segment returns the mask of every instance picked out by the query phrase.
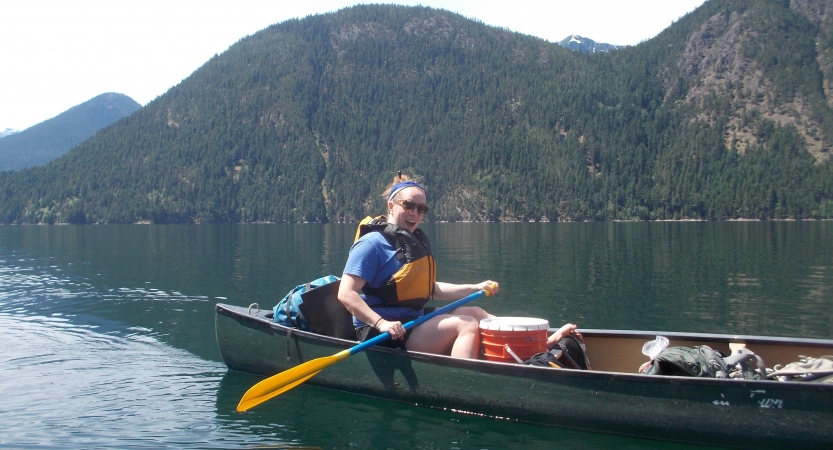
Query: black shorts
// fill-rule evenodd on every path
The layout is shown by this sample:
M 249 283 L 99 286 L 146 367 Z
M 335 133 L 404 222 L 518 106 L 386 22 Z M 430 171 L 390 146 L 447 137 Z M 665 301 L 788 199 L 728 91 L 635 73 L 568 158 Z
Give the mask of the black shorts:
M 371 339 L 381 334 L 380 331 L 373 327 L 366 325 L 355 328 L 356 338 L 360 343 L 370 339 Z M 389 348 L 399 348 L 405 350 L 405 344 L 410 336 L 412 329 L 408 329 L 401 340 L 388 339 L 376 345 L 378 345 Z M 422 313 L 427 314 L 433 312 L 437 307 L 425 307 Z M 415 317 L 410 319 L 401 319 L 400 321 L 403 325 L 419 317 Z
M 356 339 L 361 342 L 371 339 L 381 334 L 379 330 L 373 327 L 365 325 L 355 329 L 356 335 Z M 391 338 L 385 340 L 376 345 L 390 348 L 399 348 L 405 351 L 405 344 L 410 336 L 413 329 L 407 329 L 404 338 L 400 340 L 395 340 Z

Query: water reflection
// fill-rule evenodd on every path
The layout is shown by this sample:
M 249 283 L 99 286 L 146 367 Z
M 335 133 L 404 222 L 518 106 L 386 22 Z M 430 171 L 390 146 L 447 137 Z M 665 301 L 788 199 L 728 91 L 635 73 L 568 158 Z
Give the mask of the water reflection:
M 489 277 L 501 280 L 503 295 L 483 300 L 489 309 L 501 314 L 542 316 L 555 321 L 577 321 L 583 327 L 788 335 L 828 338 L 831 334 L 831 315 L 827 306 L 831 298 L 833 255 L 831 223 L 674 223 L 482 224 L 435 224 L 432 229 L 440 274 L 462 283 Z
M 542 316 L 556 322 L 564 320 L 577 321 L 584 327 L 713 332 L 732 330 L 739 333 L 766 334 L 798 334 L 808 337 L 831 337 L 831 317 L 826 304 L 832 296 L 833 224 L 827 222 L 711 223 L 663 223 L 471 224 L 425 224 L 435 249 L 440 279 L 452 282 L 474 282 L 489 278 L 502 282 L 502 295 L 481 300 L 483 307 L 502 315 Z M 42 287 L 52 303 L 63 294 L 49 291 L 56 283 L 79 283 L 79 290 L 91 289 L 130 310 L 109 310 L 115 315 L 138 318 L 136 325 L 153 328 L 186 311 L 199 313 L 186 319 L 211 321 L 212 302 L 218 299 L 242 306 L 255 302 L 270 308 L 293 286 L 325 274 L 340 274 L 356 228 L 349 224 L 307 225 L 262 225 L 47 227 L 4 227 L 0 235 L 4 249 L 19 252 L 7 261 L 56 278 Z M 197 354 L 216 357 L 214 350 L 185 347 Z M 192 335 L 189 341 L 200 342 L 204 335 Z M 799 328 L 778 326 L 788 320 Z M 72 300 L 75 308 L 84 300 Z
M 52 317 L 5 311 L 0 314 L 0 326 L 3 330 L 4 349 L 0 358 L 0 390 L 3 396 L 0 412 L 4 443 L 19 447 L 119 447 L 126 445 L 149 448 L 176 445 L 180 442 L 210 444 L 212 438 L 204 433 L 211 428 L 213 409 L 212 395 L 225 368 L 220 363 L 204 361 L 185 352 L 162 344 L 141 330 L 102 333 L 97 325 L 79 325 L 64 317 Z
M 222 379 L 217 395 L 217 417 L 224 421 L 224 427 L 236 430 L 235 434 L 258 434 L 268 446 L 289 444 L 306 448 L 386 448 L 409 449 L 441 448 L 458 449 L 501 449 L 508 448 L 541 449 L 560 448 L 565 449 L 628 448 L 651 449 L 676 449 L 703 448 L 683 445 L 649 441 L 535 426 L 508 420 L 487 419 L 463 414 L 396 403 L 319 388 L 304 386 L 288 392 L 245 413 L 233 413 L 242 392 L 261 379 L 241 373 L 229 372 Z M 299 433 L 298 430 L 315 430 L 315 433 Z
M 502 282 L 501 295 L 480 300 L 481 306 L 498 314 L 543 317 L 555 322 L 574 321 L 583 327 L 788 335 L 808 337 L 833 337 L 832 317 L 827 304 L 833 296 L 833 235 L 833 224 L 825 222 L 670 223 L 637 223 L 425 224 L 425 229 L 433 241 L 440 280 L 469 283 L 491 278 Z M 40 296 L 38 307 L 62 302 L 62 286 L 74 288 L 73 309 L 158 330 L 172 344 L 213 360 L 217 358 L 210 326 L 176 329 L 184 321 L 211 324 L 215 300 L 244 306 L 256 302 L 265 308 L 273 306 L 291 287 L 326 274 L 340 274 L 356 229 L 350 224 L 304 225 L 256 225 L 44 227 L 4 227 L 0 232 L 6 264 L 39 276 L 49 275 L 41 287 L 20 287 Z

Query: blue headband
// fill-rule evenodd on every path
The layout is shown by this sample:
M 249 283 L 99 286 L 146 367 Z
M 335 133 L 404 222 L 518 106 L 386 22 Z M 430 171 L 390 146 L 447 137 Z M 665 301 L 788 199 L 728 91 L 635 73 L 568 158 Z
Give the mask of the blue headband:
M 402 190 L 409 187 L 417 187 L 425 193 L 424 187 L 417 182 L 410 180 L 407 181 L 399 182 L 392 187 L 388 196 L 388 201 L 391 201 L 396 194 Z

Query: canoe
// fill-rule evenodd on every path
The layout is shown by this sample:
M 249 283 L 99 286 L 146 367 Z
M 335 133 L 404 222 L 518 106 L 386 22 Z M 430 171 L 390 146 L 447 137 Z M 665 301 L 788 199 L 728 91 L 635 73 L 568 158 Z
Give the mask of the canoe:
M 528 423 L 645 438 L 743 448 L 833 448 L 833 384 L 807 382 L 654 376 L 637 373 L 639 366 L 648 360 L 641 352 L 643 344 L 659 335 L 669 338 L 671 346 L 705 345 L 729 354 L 729 343 L 744 343 L 770 366 L 797 361 L 800 354 L 815 357 L 833 354 L 833 340 L 661 332 L 582 329 L 593 371 L 550 368 L 483 360 L 464 360 L 447 356 L 374 347 L 331 366 L 308 380 L 307 384 L 411 404 Z M 217 303 L 215 316 L 216 336 L 220 351 L 228 369 L 268 377 L 310 360 L 335 354 L 357 342 L 285 327 L 272 321 L 272 312 Z

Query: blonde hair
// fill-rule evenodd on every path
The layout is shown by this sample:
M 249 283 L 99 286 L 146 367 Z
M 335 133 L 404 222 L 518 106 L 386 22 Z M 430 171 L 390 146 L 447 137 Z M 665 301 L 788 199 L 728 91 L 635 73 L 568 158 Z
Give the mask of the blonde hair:
M 410 176 L 399 171 L 397 175 L 393 178 L 392 182 L 388 185 L 386 189 L 381 195 L 383 198 L 387 199 L 392 190 L 397 184 L 408 181 L 419 182 Z M 393 197 L 395 198 L 400 194 L 398 193 Z

